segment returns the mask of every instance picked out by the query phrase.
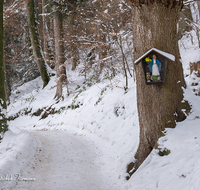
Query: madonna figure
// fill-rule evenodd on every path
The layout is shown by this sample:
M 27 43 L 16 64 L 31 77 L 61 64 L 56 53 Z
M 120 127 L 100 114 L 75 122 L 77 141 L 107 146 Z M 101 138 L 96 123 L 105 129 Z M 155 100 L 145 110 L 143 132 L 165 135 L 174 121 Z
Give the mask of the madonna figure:
M 151 79 L 151 80 L 155 81 L 159 81 L 160 79 L 160 74 L 161 66 L 161 62 L 157 59 L 156 58 L 155 54 L 154 56 L 153 54 L 153 58 L 149 64 L 149 68 L 152 74 Z

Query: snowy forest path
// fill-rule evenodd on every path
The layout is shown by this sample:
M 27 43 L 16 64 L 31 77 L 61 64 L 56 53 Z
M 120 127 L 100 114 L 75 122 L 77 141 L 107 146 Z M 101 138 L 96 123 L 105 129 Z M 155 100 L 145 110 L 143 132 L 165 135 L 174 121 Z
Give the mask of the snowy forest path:
M 63 131 L 52 131 L 37 131 L 31 132 L 41 144 L 41 148 L 40 153 L 36 161 L 36 166 L 29 171 L 24 172 L 29 176 L 33 175 L 30 177 L 35 178 L 35 181 L 18 181 L 17 186 L 13 189 L 18 190 L 26 189 L 31 190 L 79 190 L 77 189 L 86 190 L 105 190 L 107 189 L 111 190 L 110 187 L 106 186 L 104 177 L 101 174 L 99 164 L 95 163 L 98 156 L 95 151 L 95 147 L 92 143 L 74 135 L 71 135 Z M 23 173 L 23 177 L 27 177 Z

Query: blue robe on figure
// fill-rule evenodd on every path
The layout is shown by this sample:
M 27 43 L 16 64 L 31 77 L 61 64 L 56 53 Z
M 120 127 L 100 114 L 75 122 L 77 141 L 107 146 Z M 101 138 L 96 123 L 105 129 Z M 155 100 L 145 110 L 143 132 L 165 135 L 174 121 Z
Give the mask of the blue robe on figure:
M 156 63 L 158 67 L 160 73 L 161 67 L 161 62 L 157 59 L 156 58 Z M 153 60 L 153 58 L 149 64 L 149 68 L 152 73 Z

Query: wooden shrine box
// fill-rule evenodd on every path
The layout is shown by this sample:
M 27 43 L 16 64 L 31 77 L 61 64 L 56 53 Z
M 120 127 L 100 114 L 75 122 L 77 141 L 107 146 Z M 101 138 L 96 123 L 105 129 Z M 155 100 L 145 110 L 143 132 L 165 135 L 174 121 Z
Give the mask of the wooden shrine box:
M 156 84 L 164 84 L 166 80 L 166 75 L 167 65 L 168 59 L 174 61 L 175 61 L 175 56 L 171 54 L 164 52 L 155 48 L 152 48 L 133 63 L 137 64 L 142 63 L 142 65 L 146 82 L 147 85 Z

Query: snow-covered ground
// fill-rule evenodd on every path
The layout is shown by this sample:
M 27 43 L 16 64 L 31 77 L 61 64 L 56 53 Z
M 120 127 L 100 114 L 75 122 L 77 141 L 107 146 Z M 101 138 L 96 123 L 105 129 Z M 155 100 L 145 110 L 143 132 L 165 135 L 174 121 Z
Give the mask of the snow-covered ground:
M 136 100 L 136 86 L 133 78 L 129 78 L 129 88 L 127 92 L 124 91 L 125 81 L 124 76 L 120 75 L 111 80 L 103 80 L 102 82 L 91 85 L 83 84 L 83 77 L 78 76 L 78 71 L 68 71 L 70 83 L 69 90 L 73 92 L 68 97 L 66 88 L 64 88 L 64 101 L 57 102 L 53 99 L 55 94 L 55 77 L 52 77 L 50 83 L 42 90 L 42 80 L 39 78 L 25 84 L 12 93 L 11 99 L 11 103 L 8 108 L 8 116 L 15 116 L 15 119 L 9 122 L 9 129 L 0 145 L 0 189 L 62 189 L 75 190 L 79 189 L 124 190 L 152 190 L 156 189 L 165 190 L 200 190 L 200 135 L 199 131 L 200 123 L 200 97 L 194 95 L 190 87 L 191 80 L 194 80 L 189 75 L 189 62 L 195 60 L 199 56 L 197 48 L 191 45 L 191 41 L 186 38 L 179 42 L 184 71 L 188 88 L 184 91 L 185 99 L 189 101 L 192 106 L 192 112 L 185 121 L 178 123 L 176 129 L 166 129 L 165 136 L 159 139 L 159 148 L 170 150 L 170 154 L 166 156 L 158 156 L 158 150 L 154 149 L 149 156 L 129 181 L 125 181 L 126 173 L 126 166 L 133 160 L 139 141 L 139 129 Z M 191 52 L 195 57 L 191 58 Z
M 126 94 L 124 89 L 125 83 L 124 77 L 120 75 L 111 81 L 109 80 L 90 86 L 85 85 L 84 90 L 81 85 L 83 81 L 82 77 L 77 77 L 78 73 L 73 73 L 74 80 L 78 78 L 76 84 L 70 84 L 68 89 L 75 89 L 78 83 L 81 87 L 76 90 L 77 92 L 67 97 L 65 88 L 64 90 L 65 98 L 58 103 L 53 99 L 56 89 L 52 88 L 55 84 L 55 78 L 53 78 L 45 89 L 41 89 L 42 83 L 40 77 L 18 88 L 11 97 L 12 102 L 8 108 L 8 116 L 15 116 L 17 112 L 19 117 L 9 123 L 10 130 L 15 134 L 22 133 L 28 134 L 32 137 L 38 138 L 36 134 L 51 130 L 56 134 L 58 130 L 66 134 L 66 138 L 79 139 L 80 143 L 79 148 L 88 154 L 86 145 L 85 150 L 81 144 L 81 139 L 86 139 L 89 143 L 88 148 L 92 145 L 94 154 L 92 159 L 88 155 L 88 161 L 86 156 L 82 155 L 80 159 L 84 156 L 86 160 L 82 160 L 83 166 L 81 167 L 77 162 L 73 162 L 68 165 L 69 171 L 74 171 L 72 167 L 77 167 L 77 170 L 83 170 L 79 173 L 86 172 L 92 172 L 87 176 L 95 176 L 91 179 L 96 179 L 96 185 L 102 184 L 99 188 L 103 190 L 108 189 L 124 189 L 126 186 L 125 174 L 126 176 L 126 167 L 127 163 L 131 162 L 137 149 L 139 128 L 138 125 L 135 89 L 135 84 L 132 77 L 129 82 L 131 86 Z M 8 188 L 11 183 L 4 181 L 5 175 L 13 177 L 12 183 L 18 183 L 16 188 L 20 189 L 20 183 L 23 183 L 22 190 L 25 182 L 14 180 L 17 172 L 22 178 L 35 178 L 35 180 L 28 182 L 34 184 L 40 183 L 38 177 L 37 173 L 27 171 L 24 169 L 32 159 L 35 166 L 29 167 L 28 170 L 33 170 L 32 167 L 37 168 L 38 158 L 44 163 L 38 155 L 32 155 L 26 162 L 21 163 L 21 168 L 17 170 L 2 170 L 1 173 L 2 178 L 1 183 L 1 188 Z M 42 153 L 45 148 L 44 143 L 40 142 L 38 148 L 34 143 L 32 147 L 27 143 L 29 139 L 24 139 L 24 143 L 28 145 L 29 151 Z M 73 148 L 66 144 L 66 150 L 72 151 L 69 155 L 63 152 L 64 159 L 74 160 L 76 156 L 71 156 L 73 153 Z M 49 114 L 47 118 L 41 119 L 42 115 L 50 107 L 55 110 L 55 114 Z M 60 170 L 62 176 L 68 175 L 68 177 L 76 175 L 74 172 L 71 173 Z M 18 139 L 16 135 L 15 142 L 10 151 L 17 151 L 14 146 L 18 146 Z M 40 116 L 31 115 L 42 108 L 44 108 Z M 97 171 L 90 170 L 92 161 Z M 92 184 L 87 182 L 87 178 L 83 178 L 82 184 Z M 104 179 L 104 183 L 99 181 L 100 175 Z M 54 155 L 61 156 L 55 152 L 51 152 L 52 156 Z M 15 168 L 15 161 L 9 167 Z M 57 137 L 60 142 L 64 135 Z M 74 180 L 71 180 L 69 186 L 74 184 Z M 54 139 L 51 144 L 54 146 Z M 60 143 L 55 142 L 56 146 Z M 89 189 L 86 185 L 85 189 Z M 58 182 L 60 177 L 57 177 Z M 57 189 L 58 185 L 54 188 Z M 63 148 L 58 146 L 57 148 Z M 7 158 L 1 158 L 6 160 Z M 42 139 L 37 141 L 42 141 Z
M 72 190 L 78 189 L 87 190 L 117 190 L 118 188 L 115 184 L 111 182 L 110 172 L 103 170 L 105 157 L 101 150 L 90 140 L 83 136 L 79 136 L 66 132 L 59 130 L 47 130 L 43 131 L 35 131 L 31 133 L 41 142 L 40 156 L 38 156 L 38 160 L 34 168 L 28 169 L 29 173 L 23 173 L 23 175 L 29 176 L 29 179 L 33 179 L 33 175 L 35 180 L 23 181 L 18 181 L 17 186 L 13 189 L 18 190 L 23 190 L 27 189 L 32 190 L 65 190 L 63 189 Z M 112 158 L 105 158 L 111 162 L 112 164 Z

